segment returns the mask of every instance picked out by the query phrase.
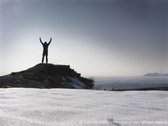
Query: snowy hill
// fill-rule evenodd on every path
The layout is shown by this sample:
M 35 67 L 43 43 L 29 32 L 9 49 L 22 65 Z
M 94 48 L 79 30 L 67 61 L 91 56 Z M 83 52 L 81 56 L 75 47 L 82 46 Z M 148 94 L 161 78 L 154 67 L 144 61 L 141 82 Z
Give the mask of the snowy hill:
M 168 91 L 125 91 L 121 92 L 117 91 L 105 91 L 73 89 L 49 89 L 15 88 L 10 88 L 4 89 L 0 88 L 0 125 L 3 126 L 168 126 L 168 110 L 167 106 L 168 104 Z
M 69 88 L 84 89 L 88 89 L 93 87 L 93 80 L 81 77 L 81 75 L 72 69 L 71 69 L 69 65 L 62 65 L 44 64 L 39 64 L 35 66 L 26 70 L 19 72 L 14 72 L 8 75 L 0 77 L 0 87 L 22 87 L 45 88 Z

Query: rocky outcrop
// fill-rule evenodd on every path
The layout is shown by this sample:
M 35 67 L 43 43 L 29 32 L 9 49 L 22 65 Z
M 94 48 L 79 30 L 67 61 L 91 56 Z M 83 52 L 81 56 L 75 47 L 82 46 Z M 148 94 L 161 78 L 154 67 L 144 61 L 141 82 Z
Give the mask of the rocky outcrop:
M 89 89 L 93 88 L 93 80 L 88 79 L 83 77 L 81 77 L 80 73 L 78 73 L 72 69 L 71 69 L 69 65 L 62 65 L 44 64 L 37 64 L 37 65 L 33 67 L 23 71 L 17 72 L 12 72 L 11 74 L 3 76 L 0 77 L 0 87 L 20 87 L 39 88 L 75 88 L 80 89 L 78 88 L 85 89 Z

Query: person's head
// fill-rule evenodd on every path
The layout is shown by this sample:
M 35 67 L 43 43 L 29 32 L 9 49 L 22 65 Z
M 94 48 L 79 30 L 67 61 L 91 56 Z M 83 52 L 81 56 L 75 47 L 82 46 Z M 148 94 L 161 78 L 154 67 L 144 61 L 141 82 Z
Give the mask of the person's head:
M 48 42 L 44 42 L 45 46 L 47 43 Z

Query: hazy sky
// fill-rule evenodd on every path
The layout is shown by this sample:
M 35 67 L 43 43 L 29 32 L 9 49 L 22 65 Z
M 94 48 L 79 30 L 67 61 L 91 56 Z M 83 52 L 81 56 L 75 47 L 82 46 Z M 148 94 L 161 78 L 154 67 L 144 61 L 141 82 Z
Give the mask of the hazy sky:
M 42 47 L 39 41 L 39 37 L 42 37 L 42 41 L 48 41 L 51 36 L 53 40 L 49 48 L 49 62 L 56 64 L 68 64 L 77 71 L 82 73 L 83 76 L 102 76 L 135 75 L 142 75 L 147 72 L 164 72 L 168 71 L 168 0 L 0 0 L 0 75 L 7 74 L 13 71 L 23 70 L 33 66 L 41 62 L 42 54 Z

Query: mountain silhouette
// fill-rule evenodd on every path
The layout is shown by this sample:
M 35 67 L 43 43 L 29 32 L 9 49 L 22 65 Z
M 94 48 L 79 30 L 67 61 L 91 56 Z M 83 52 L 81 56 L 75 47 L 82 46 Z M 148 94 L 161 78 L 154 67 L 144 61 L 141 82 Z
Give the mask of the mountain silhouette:
M 63 65 L 45 64 L 37 64 L 37 65 L 33 67 L 23 71 L 17 72 L 12 72 L 11 74 L 3 76 L 0 77 L 0 87 L 19 87 L 38 88 L 60 88 L 85 89 L 92 89 L 93 87 L 93 80 L 82 77 L 81 77 L 80 73 L 78 73 L 72 69 L 71 69 L 69 65 Z

